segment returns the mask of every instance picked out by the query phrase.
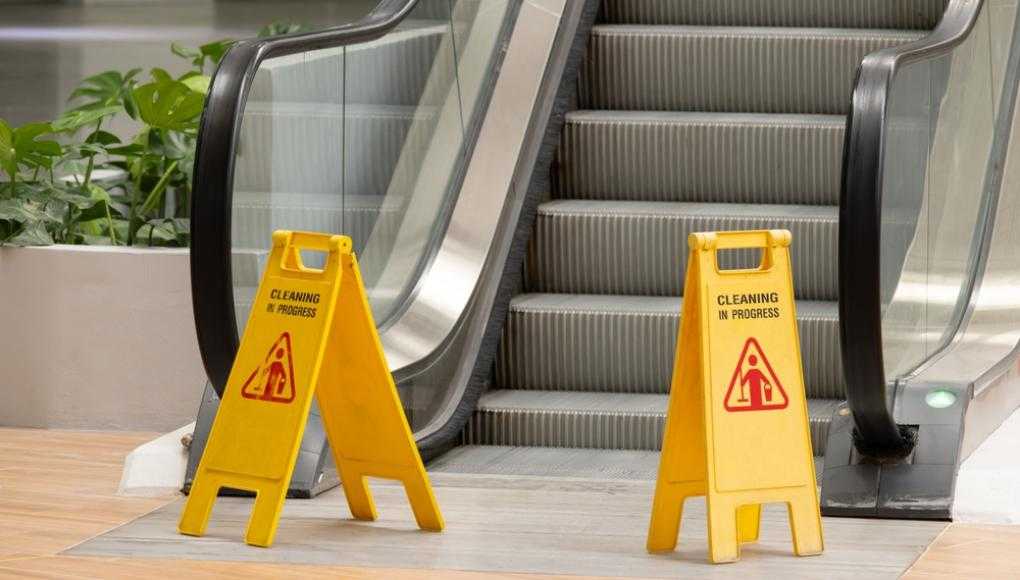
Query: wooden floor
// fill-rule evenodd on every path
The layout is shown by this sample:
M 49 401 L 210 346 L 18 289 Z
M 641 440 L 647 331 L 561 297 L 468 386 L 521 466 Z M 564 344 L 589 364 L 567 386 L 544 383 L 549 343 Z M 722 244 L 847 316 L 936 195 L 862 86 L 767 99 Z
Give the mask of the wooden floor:
M 166 505 L 176 498 L 122 498 L 115 494 L 124 455 L 136 445 L 153 437 L 148 433 L 94 433 L 0 429 L 0 578 L 138 578 L 142 577 L 233 578 L 295 578 L 311 576 L 350 578 L 450 578 L 454 580 L 481 578 L 536 578 L 549 576 L 425 569 L 412 570 L 380 567 L 319 566 L 208 560 L 142 558 L 131 555 L 94 557 L 60 554 L 72 547 Z M 906 575 L 910 578 L 1020 578 L 1020 527 L 953 525 L 947 527 Z M 728 575 L 753 575 L 743 563 L 732 566 L 707 568 Z M 876 549 L 870 560 L 881 558 Z
M 1020 526 L 991 525 L 987 526 L 955 524 L 948 526 L 904 577 L 917 580 L 928 579 L 966 578 L 981 579 L 1020 579 Z

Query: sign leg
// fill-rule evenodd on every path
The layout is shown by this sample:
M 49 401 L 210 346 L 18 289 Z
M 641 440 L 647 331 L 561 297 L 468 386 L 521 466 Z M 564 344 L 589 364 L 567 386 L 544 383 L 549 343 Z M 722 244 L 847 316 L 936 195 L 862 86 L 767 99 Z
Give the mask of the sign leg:
M 420 528 L 432 531 L 442 531 L 445 525 L 433 492 L 423 473 L 419 473 L 404 480 L 404 487 L 417 522 Z
M 739 541 L 742 543 L 756 542 L 759 538 L 761 517 L 761 504 L 742 505 L 737 511 Z
M 699 495 L 698 490 L 690 489 L 691 486 L 682 483 L 668 482 L 660 480 L 657 484 L 652 508 L 652 512 L 646 549 L 650 552 L 666 552 L 674 550 L 678 542 L 684 502 L 687 497 Z
M 272 545 L 286 496 L 288 485 L 276 484 L 274 485 L 265 485 L 257 491 L 253 509 L 246 534 L 246 543 L 262 547 L 268 547 Z M 283 481 L 289 482 L 289 478 Z
M 364 474 L 346 462 L 338 461 L 337 466 L 341 481 L 342 488 L 345 494 L 351 513 L 355 519 L 366 521 L 374 521 L 378 517 L 373 498 Z
M 202 477 L 195 477 L 182 513 L 178 528 L 179 533 L 194 536 L 200 536 L 204 535 L 216 499 L 220 488 L 219 482 L 214 481 L 213 477 L 207 473 Z
M 732 500 L 724 497 L 714 496 L 707 497 L 709 553 L 710 559 L 713 563 L 736 562 L 739 558 L 739 548 L 737 518 L 737 510 Z
M 787 504 L 795 554 L 799 556 L 819 555 L 823 552 L 824 546 L 818 501 L 814 489 L 809 489 L 797 494 L 795 498 Z

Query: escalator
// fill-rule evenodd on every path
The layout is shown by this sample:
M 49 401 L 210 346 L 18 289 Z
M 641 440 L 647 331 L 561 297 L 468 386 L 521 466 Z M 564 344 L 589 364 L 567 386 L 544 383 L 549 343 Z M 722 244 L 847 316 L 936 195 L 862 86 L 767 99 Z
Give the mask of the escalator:
M 708 0 L 543 2 L 528 0 L 387 0 L 362 23 L 318 33 L 243 43 L 228 54 L 217 73 L 203 123 L 196 168 L 192 272 L 200 348 L 210 377 L 191 454 L 194 466 L 226 379 L 274 228 L 341 231 L 353 237 L 383 344 L 420 448 L 435 472 L 654 480 L 676 345 L 688 233 L 781 228 L 791 230 L 793 273 L 812 438 L 825 512 L 832 515 L 950 518 L 956 467 L 1020 402 L 1015 365 L 1020 337 L 1020 300 L 1005 298 L 1020 269 L 1009 250 L 1016 180 L 1010 155 L 1020 53 L 1015 2 L 956 0 L 844 1 L 836 0 Z M 291 493 L 308 497 L 334 484 L 322 431 L 312 417 Z M 744 249 L 719 256 L 724 268 L 754 267 L 760 256 Z
M 787 11 L 774 11 L 771 3 L 703 2 L 611 3 L 591 33 L 577 109 L 567 114 L 552 199 L 540 205 L 529 253 L 524 291 L 513 298 L 497 361 L 494 388 L 483 396 L 463 437 L 467 445 L 439 462 L 440 468 L 536 473 L 574 473 L 570 465 L 581 464 L 586 475 L 653 478 L 657 469 L 677 335 L 688 235 L 692 232 L 786 228 L 793 233 L 792 262 L 813 446 L 816 456 L 824 455 L 830 417 L 846 396 L 839 351 L 837 246 L 841 153 L 854 71 L 865 54 L 919 39 L 938 22 L 942 1 L 916 2 L 916 10 L 900 10 L 895 2 L 876 3 L 872 11 L 842 2 L 780 3 Z M 725 255 L 722 268 L 753 267 L 754 255 Z

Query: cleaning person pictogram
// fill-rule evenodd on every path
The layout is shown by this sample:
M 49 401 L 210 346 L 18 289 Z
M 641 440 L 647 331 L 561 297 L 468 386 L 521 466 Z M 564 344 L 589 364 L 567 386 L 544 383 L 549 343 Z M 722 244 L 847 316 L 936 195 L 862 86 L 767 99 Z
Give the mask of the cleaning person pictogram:
M 272 345 L 263 363 L 251 373 L 244 385 L 241 393 L 244 398 L 278 403 L 289 403 L 295 399 L 294 378 L 290 333 L 284 332 Z
M 747 411 L 762 411 L 783 409 L 787 407 L 789 400 L 780 382 L 757 340 L 753 337 L 746 340 L 729 386 L 725 400 L 725 409 L 730 412 Z

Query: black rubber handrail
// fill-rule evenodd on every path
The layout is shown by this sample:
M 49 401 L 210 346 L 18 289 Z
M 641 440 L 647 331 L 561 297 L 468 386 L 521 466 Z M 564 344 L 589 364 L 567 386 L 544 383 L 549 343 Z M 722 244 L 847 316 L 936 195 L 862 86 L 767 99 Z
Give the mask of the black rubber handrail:
M 265 59 L 310 51 L 365 43 L 381 38 L 398 26 L 418 4 L 418 0 L 382 0 L 374 10 L 358 22 L 316 32 L 237 42 L 225 55 L 213 76 L 200 125 L 193 178 L 194 188 L 191 206 L 191 248 L 190 259 L 193 307 L 198 342 L 204 366 L 212 386 L 222 396 L 239 344 L 233 294 L 231 256 L 231 213 L 235 156 L 246 100 L 259 66 Z
M 899 69 L 906 65 L 934 59 L 949 54 L 971 35 L 985 0 L 951 0 L 939 24 L 932 34 L 918 41 L 879 51 L 864 58 L 857 72 L 845 140 L 840 205 L 839 252 L 839 302 L 841 346 L 848 401 L 855 425 L 855 441 L 860 452 L 873 457 L 905 456 L 913 447 L 915 436 L 895 422 L 890 405 L 884 368 L 880 284 L 881 236 L 884 160 L 890 94 Z

